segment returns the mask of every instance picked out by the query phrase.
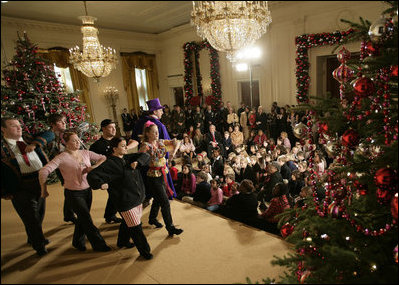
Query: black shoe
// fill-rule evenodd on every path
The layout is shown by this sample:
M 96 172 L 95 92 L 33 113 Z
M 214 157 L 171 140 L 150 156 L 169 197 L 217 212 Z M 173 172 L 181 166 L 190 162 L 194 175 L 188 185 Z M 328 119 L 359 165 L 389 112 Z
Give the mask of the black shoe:
M 43 256 L 47 254 L 48 252 L 46 248 L 42 248 L 44 249 L 37 250 L 37 254 L 40 256 Z
M 174 228 L 171 230 L 167 232 L 169 232 L 169 236 L 172 237 L 174 235 L 180 235 L 183 231 L 182 229 Z
M 83 245 L 77 246 L 74 245 L 74 247 L 78 250 L 84 252 L 82 251 L 86 251 L 86 246 Z
M 120 248 L 126 247 L 127 248 L 131 248 L 135 247 L 135 244 L 130 242 L 123 244 L 118 244 L 116 245 Z
M 111 250 L 111 248 L 109 246 L 105 245 L 102 246 L 93 248 L 94 251 L 105 252 L 107 252 Z
M 155 225 L 156 228 L 161 228 L 164 226 L 157 220 L 151 220 L 153 221 L 149 221 L 150 226 L 151 225 Z
M 147 260 L 151 260 L 153 257 L 154 256 L 150 253 L 145 253 L 147 254 L 140 254 L 140 256 L 141 256 Z
M 44 240 L 44 245 L 47 245 L 51 242 L 47 239 Z M 31 245 L 31 242 L 28 238 L 27 243 L 27 244 Z
M 112 216 L 114 217 L 106 218 L 106 223 L 110 224 L 113 223 L 121 223 L 122 221 L 122 219 L 115 216 Z
M 75 217 L 71 218 L 64 218 L 64 221 L 67 222 L 73 222 L 71 223 L 76 224 L 77 220 L 77 218 Z

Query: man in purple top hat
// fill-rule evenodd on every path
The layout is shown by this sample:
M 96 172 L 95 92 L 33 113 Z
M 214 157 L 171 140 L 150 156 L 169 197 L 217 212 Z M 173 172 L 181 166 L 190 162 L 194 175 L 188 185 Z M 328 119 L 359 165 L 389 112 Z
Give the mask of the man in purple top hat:
M 140 141 L 139 135 L 143 134 L 144 124 L 149 120 L 153 122 L 153 123 L 157 125 L 159 134 L 159 139 L 164 139 L 169 140 L 171 139 L 166 128 L 164 124 L 160 121 L 163 114 L 164 107 L 160 104 L 159 98 L 155 98 L 146 102 L 148 107 L 148 115 L 140 117 L 133 128 L 132 137 L 133 140 Z M 169 186 L 173 191 L 173 197 L 169 197 L 170 200 L 177 196 L 175 190 L 170 172 L 168 170 L 167 179 Z M 163 226 L 159 222 L 155 221 L 150 221 L 151 224 L 155 224 L 158 227 Z M 169 153 L 166 156 L 167 160 L 169 157 Z M 144 174 L 143 177 L 147 177 Z M 148 199 L 148 192 L 147 197 Z

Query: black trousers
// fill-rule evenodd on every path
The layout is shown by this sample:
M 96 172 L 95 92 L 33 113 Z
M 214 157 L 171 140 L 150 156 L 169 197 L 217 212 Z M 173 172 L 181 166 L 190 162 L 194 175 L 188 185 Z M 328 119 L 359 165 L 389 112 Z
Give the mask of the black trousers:
M 111 201 L 110 197 L 108 195 L 108 198 L 104 214 L 104 217 L 106 220 L 111 218 L 115 216 L 117 212 L 117 211 L 112 202 Z
M 33 248 L 38 251 L 44 249 L 45 243 L 45 239 L 42 228 L 42 222 L 44 218 L 45 210 L 45 199 L 40 197 L 41 195 L 41 187 L 38 178 L 38 174 L 37 172 L 22 179 L 22 182 L 17 192 L 13 194 L 12 204 L 24 225 L 28 239 L 31 243 Z
M 156 220 L 160 209 L 162 214 L 166 229 L 169 231 L 173 230 L 174 228 L 169 200 L 166 193 L 164 178 L 163 176 L 159 177 L 147 177 L 148 189 L 153 198 L 154 198 L 152 204 L 149 217 L 149 221 Z
M 129 242 L 129 241 L 131 237 L 137 249 L 141 255 L 147 255 L 150 253 L 151 249 L 145 236 L 142 230 L 142 224 L 132 227 L 128 227 L 124 219 L 123 218 L 119 228 L 118 236 L 118 240 L 117 244 L 125 244 Z
M 66 198 L 66 191 L 64 188 L 64 203 L 63 210 L 64 220 L 73 220 L 75 218 L 75 214 L 72 207 L 71 200 L 67 199 Z
M 93 189 L 89 188 L 84 190 L 73 190 L 65 189 L 65 197 L 72 206 L 73 211 L 77 214 L 77 220 L 74 231 L 72 245 L 75 247 L 81 247 L 85 246 L 85 237 L 87 237 L 91 245 L 94 249 L 102 247 L 106 245 L 104 240 L 96 226 L 94 225 L 90 214 L 90 210 L 92 202 L 92 190 Z

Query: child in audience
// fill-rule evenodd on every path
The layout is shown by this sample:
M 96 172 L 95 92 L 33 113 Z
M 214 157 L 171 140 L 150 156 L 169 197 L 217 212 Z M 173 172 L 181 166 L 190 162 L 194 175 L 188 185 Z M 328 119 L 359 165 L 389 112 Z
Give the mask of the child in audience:
M 223 152 L 225 159 L 228 155 L 232 150 L 232 143 L 230 135 L 231 134 L 227 131 L 224 132 L 224 137 L 222 142 L 224 150 Z
M 223 200 L 223 192 L 221 188 L 219 186 L 217 180 L 213 179 L 212 179 L 210 185 L 211 183 L 211 197 L 209 201 L 208 202 L 207 210 L 212 211 L 212 212 L 218 210 L 219 206 L 222 204 Z
M 227 197 L 231 197 L 232 195 L 231 188 L 234 183 L 234 179 L 233 175 L 226 175 L 225 179 L 225 183 L 223 187 L 223 195 Z
M 301 190 L 304 186 L 304 182 L 303 175 L 299 170 L 293 170 L 291 174 L 291 178 L 288 185 L 290 195 L 295 198 L 299 195 L 300 195 Z
M 229 162 L 227 161 L 225 161 L 224 166 L 223 174 L 225 178 L 227 175 L 231 175 L 233 176 L 233 180 L 235 180 L 235 172 L 233 168 L 231 167 Z
M 287 188 L 285 184 L 280 182 L 275 185 L 272 192 L 273 198 L 271 199 L 269 207 L 264 211 L 260 215 L 260 217 L 266 220 L 265 229 L 267 231 L 273 232 L 278 232 L 277 225 L 279 220 L 276 216 L 281 213 L 286 209 L 290 208 L 290 206 L 286 195 L 287 193 Z
M 210 165 L 208 164 L 204 164 L 202 168 L 202 171 L 206 173 L 207 177 L 206 181 L 209 183 L 210 183 L 212 179 L 212 175 L 210 173 Z
M 171 163 L 171 167 L 169 167 L 169 171 L 170 171 L 173 183 L 176 185 L 176 184 L 178 180 L 178 169 L 176 168 L 176 164 L 175 160 L 172 160 Z
M 284 132 L 281 132 L 280 136 L 282 140 L 282 142 L 284 146 L 285 148 L 286 146 L 287 151 L 290 151 L 291 149 L 291 144 L 289 138 L 288 140 L 288 136 L 287 132 L 283 131 Z
M 196 188 L 196 178 L 192 171 L 192 168 L 190 164 L 185 164 L 182 168 L 182 180 L 180 189 L 177 189 L 177 198 L 181 200 L 183 196 L 193 196 Z
M 282 178 L 287 180 L 291 179 L 291 170 L 286 163 L 287 162 L 287 158 L 286 155 L 282 155 L 277 158 L 277 162 L 279 163 L 280 167 L 280 171 Z
M 305 199 L 311 197 L 312 197 L 313 193 L 312 188 L 309 186 L 303 186 L 301 190 L 299 196 L 295 199 L 295 203 L 294 208 L 296 208 L 304 206 Z
M 186 196 L 182 197 L 182 201 L 195 205 L 202 208 L 206 208 L 207 204 L 211 197 L 211 185 L 206 181 L 207 177 L 205 173 L 201 171 L 196 175 L 196 179 L 197 183 L 195 192 L 193 196 L 194 197 Z
M 196 173 L 202 170 L 203 166 L 206 164 L 204 160 L 204 157 L 202 153 L 198 153 L 200 154 L 197 154 L 197 168 L 193 171 Z

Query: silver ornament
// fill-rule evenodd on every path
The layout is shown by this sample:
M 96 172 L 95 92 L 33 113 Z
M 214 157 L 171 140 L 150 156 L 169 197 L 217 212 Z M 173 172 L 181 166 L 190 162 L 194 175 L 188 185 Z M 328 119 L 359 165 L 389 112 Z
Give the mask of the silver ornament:
M 377 43 L 385 32 L 386 32 L 386 28 L 385 24 L 386 22 L 386 18 L 382 16 L 379 19 L 370 26 L 368 33 L 372 42 Z

